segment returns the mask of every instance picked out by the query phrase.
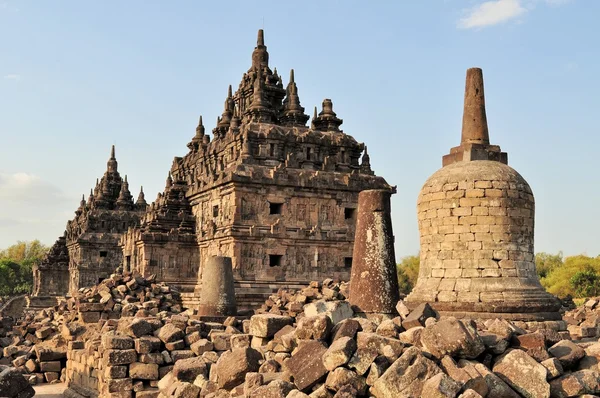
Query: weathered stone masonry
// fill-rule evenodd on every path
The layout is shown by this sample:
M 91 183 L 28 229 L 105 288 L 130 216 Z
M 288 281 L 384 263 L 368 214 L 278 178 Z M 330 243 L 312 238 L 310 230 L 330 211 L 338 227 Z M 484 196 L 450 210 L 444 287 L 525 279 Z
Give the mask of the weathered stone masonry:
M 558 302 L 542 288 L 536 273 L 534 258 L 534 221 L 535 203 L 531 188 L 522 176 L 506 164 L 507 156 L 498 146 L 490 145 L 485 110 L 482 73 L 480 69 L 468 69 L 461 144 L 443 158 L 443 167 L 427 180 L 419 194 L 417 205 L 421 250 L 421 263 L 418 282 L 406 301 L 412 306 L 427 301 L 438 310 L 449 315 L 485 318 L 500 316 L 515 320 L 539 321 L 560 319 Z

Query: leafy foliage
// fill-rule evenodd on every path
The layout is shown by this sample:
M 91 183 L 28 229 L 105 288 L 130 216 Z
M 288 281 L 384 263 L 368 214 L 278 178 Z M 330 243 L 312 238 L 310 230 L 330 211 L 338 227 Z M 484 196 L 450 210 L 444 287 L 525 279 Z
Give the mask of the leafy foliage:
M 542 285 L 551 293 L 560 297 L 565 297 L 569 295 L 579 297 L 583 297 L 590 294 L 600 294 L 600 280 L 593 278 L 592 272 L 600 276 L 600 257 L 591 257 L 584 255 L 565 257 L 563 264 L 552 269 L 545 277 L 541 278 Z M 576 274 L 582 274 L 575 278 Z
M 30 292 L 33 284 L 33 274 L 32 269 L 35 264 L 39 263 L 45 255 L 49 248 L 37 240 L 29 242 L 20 241 L 4 250 L 0 251 L 0 296 L 8 296 Z
M 571 286 L 575 292 L 576 296 L 581 298 L 586 297 L 595 296 L 599 294 L 600 288 L 600 275 L 593 269 L 588 269 L 586 270 L 577 272 L 570 280 Z
M 545 278 L 551 272 L 555 269 L 563 265 L 563 255 L 562 251 L 560 251 L 555 255 L 543 252 L 537 253 L 535 256 L 535 261 L 537 273 L 540 278 Z
M 401 263 L 397 265 L 397 271 L 398 277 L 399 289 L 401 293 L 407 294 L 411 291 L 415 284 L 418 278 L 420 261 L 420 257 L 418 256 L 409 256 L 402 258 Z

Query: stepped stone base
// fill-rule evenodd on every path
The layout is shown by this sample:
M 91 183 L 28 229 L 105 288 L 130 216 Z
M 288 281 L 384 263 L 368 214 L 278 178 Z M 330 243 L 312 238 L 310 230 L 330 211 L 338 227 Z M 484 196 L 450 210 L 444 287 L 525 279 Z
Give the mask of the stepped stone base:
M 53 307 L 58 305 L 60 301 L 64 300 L 64 297 L 60 296 L 27 296 L 27 308 L 30 309 L 38 310 Z
M 307 287 L 310 281 L 235 281 L 235 290 L 238 312 L 253 310 L 261 306 L 268 299 L 270 295 L 277 293 L 278 289 L 298 290 Z M 197 308 L 200 302 L 200 292 L 181 292 L 182 304 L 184 308 Z

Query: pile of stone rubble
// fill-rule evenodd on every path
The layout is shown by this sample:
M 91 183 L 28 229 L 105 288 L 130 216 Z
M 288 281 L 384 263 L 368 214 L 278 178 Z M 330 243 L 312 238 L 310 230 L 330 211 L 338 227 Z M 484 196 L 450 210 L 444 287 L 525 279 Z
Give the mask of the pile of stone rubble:
M 574 343 L 567 332 L 531 328 L 532 324 L 516 323 L 498 319 L 469 321 L 450 318 L 441 319 L 427 303 L 409 311 L 402 301 L 398 302 L 396 318 L 360 317 L 346 299 L 348 285 L 327 280 L 295 292 L 282 290 L 272 295 L 252 317 L 202 317 L 189 310 L 181 313 L 176 292 L 133 275 L 115 275 L 93 288 L 84 290 L 76 297 L 56 308 L 28 315 L 14 325 L 7 319 L 0 321 L 0 343 L 3 347 L 3 363 L 13 366 L 2 370 L 5 375 L 23 374 L 27 377 L 17 381 L 10 394 L 2 392 L 1 396 L 28 397 L 25 386 L 35 382 L 58 379 L 61 373 L 69 388 L 66 397 L 138 397 L 142 398 L 191 397 L 221 398 L 230 397 L 298 398 L 405 397 L 571 397 L 600 393 L 600 342 Z M 96 311 L 98 315 L 81 315 Z
M 118 319 L 124 316 L 149 316 L 166 317 L 182 311 L 178 292 L 171 290 L 167 285 L 154 283 L 153 279 L 144 279 L 139 276 L 115 274 L 95 287 L 83 289 L 74 297 L 62 303 L 53 309 L 47 309 L 34 313 L 28 313 L 16 322 L 7 316 L 0 319 L 0 365 L 11 366 L 27 376 L 29 384 L 58 382 L 65 379 L 64 373 L 67 365 L 67 343 L 74 340 L 84 340 L 98 331 L 101 324 L 110 319 Z
M 568 397 L 600 393 L 600 377 L 598 366 L 600 344 L 577 345 L 569 339 L 568 333 L 544 329 L 529 332 L 505 320 L 467 321 L 452 319 L 437 319 L 437 314 L 425 303 L 411 312 L 399 301 L 397 308 L 399 315 L 392 319 L 356 317 L 343 292 L 345 284 L 316 283 L 298 292 L 281 291 L 270 298 L 260 312 L 249 319 L 229 317 L 223 319 L 198 317 L 189 312 L 162 317 L 152 316 L 105 320 L 96 335 L 69 343 L 67 377 L 71 397 L 277 397 L 376 397 Z M 294 303 L 303 302 L 301 311 Z
M 600 297 L 595 297 L 587 300 L 582 306 L 572 309 L 564 313 L 563 318 L 568 324 L 567 328 L 573 338 L 578 339 L 595 338 L 599 336 L 600 332 L 599 328 L 600 324 Z

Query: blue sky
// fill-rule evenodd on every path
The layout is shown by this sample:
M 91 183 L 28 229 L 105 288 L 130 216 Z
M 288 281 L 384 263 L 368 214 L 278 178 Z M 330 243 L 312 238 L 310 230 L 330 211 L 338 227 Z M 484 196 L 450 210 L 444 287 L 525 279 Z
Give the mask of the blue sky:
M 50 245 L 62 231 L 79 202 L 105 170 L 111 144 L 116 144 L 120 172 L 127 175 L 134 195 L 142 184 L 151 201 L 162 188 L 174 156 L 183 156 L 201 113 L 209 132 L 221 112 L 229 83 L 236 87 L 250 64 L 257 29 L 264 27 L 272 67 L 285 77 L 293 67 L 301 101 L 308 111 L 330 97 L 347 133 L 368 145 L 374 170 L 399 188 L 392 202 L 397 258 L 419 252 L 415 202 L 423 182 L 441 166 L 441 157 L 460 141 L 465 70 L 473 66 L 483 67 L 490 138 L 509 154 L 509 163 L 529 181 L 536 198 L 536 251 L 600 254 L 598 227 L 600 220 L 598 164 L 599 59 L 597 17 L 600 13 L 600 2 L 577 0 L 511 0 L 345 1 L 261 2 L 230 1 L 212 5 L 194 1 L 36 1 L 0 0 L 0 249 L 19 240 L 39 239 Z

